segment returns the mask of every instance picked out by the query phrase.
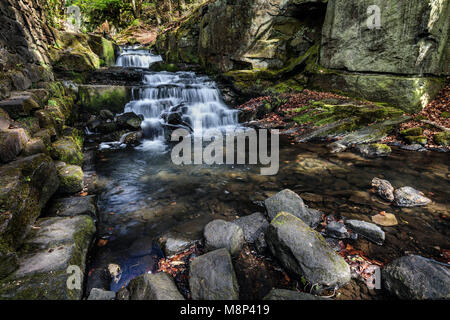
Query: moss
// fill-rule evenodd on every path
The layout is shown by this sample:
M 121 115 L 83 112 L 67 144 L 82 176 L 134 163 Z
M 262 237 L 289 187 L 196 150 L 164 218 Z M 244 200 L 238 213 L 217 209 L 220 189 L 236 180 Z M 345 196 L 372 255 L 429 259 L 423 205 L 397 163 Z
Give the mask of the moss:
M 65 166 L 61 166 L 58 170 L 58 174 L 60 181 L 60 186 L 58 190 L 61 193 L 68 193 L 66 194 L 75 193 L 81 191 L 83 187 L 83 179 L 84 175 L 81 167 L 73 165 L 67 165 Z
M 446 111 L 445 111 L 441 113 L 441 117 L 445 118 L 446 119 L 450 118 L 450 112 Z
M 93 86 L 88 85 L 84 86 L 79 86 L 79 102 L 81 107 L 92 113 L 99 114 L 101 110 L 105 109 L 110 111 L 114 113 L 119 113 L 123 112 L 125 104 L 129 101 L 129 88 L 122 86 Z
M 405 137 L 408 136 L 421 136 L 423 133 L 423 129 L 419 127 L 412 127 L 414 128 L 410 128 L 400 131 L 400 134 Z
M 403 138 L 410 144 L 417 144 L 426 145 L 428 140 L 427 141 L 427 137 L 423 136 L 407 136 Z
M 83 162 L 83 158 L 84 158 L 82 150 L 83 141 L 81 137 L 72 137 L 64 137 L 58 140 L 52 144 L 51 154 L 53 159 L 62 161 L 69 164 L 77 165 L 81 165 Z
M 438 145 L 444 146 L 446 147 L 450 146 L 450 132 L 441 132 L 436 134 L 435 134 L 433 138 L 434 142 Z

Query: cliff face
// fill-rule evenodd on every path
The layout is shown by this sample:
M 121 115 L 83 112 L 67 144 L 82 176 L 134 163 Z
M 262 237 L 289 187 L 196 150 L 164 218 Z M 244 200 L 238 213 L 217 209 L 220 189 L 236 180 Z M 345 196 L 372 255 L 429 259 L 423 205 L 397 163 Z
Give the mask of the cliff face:
M 249 1 L 217 0 L 195 11 L 190 18 L 178 28 L 158 37 L 156 49 L 165 56 L 168 62 L 198 63 L 208 70 L 228 74 L 242 91 L 260 91 L 255 82 L 274 83 L 283 87 L 308 86 L 342 93 L 370 100 L 394 104 L 408 111 L 417 111 L 429 102 L 443 86 L 443 80 L 439 78 L 449 75 L 450 49 L 448 44 L 450 5 L 449 1 L 419 0 L 407 1 L 379 0 L 381 28 L 369 28 L 367 21 L 373 13 L 367 11 L 373 3 L 368 0 L 349 1 L 343 0 L 253 0 Z
M 54 37 L 51 31 L 47 26 L 43 8 L 40 2 L 36 0 L 1 0 L 0 6 L 0 99 L 7 98 L 11 90 L 24 90 L 30 88 L 32 83 L 44 80 L 49 80 L 53 78 L 50 68 L 50 60 L 47 53 L 49 44 L 54 41 Z

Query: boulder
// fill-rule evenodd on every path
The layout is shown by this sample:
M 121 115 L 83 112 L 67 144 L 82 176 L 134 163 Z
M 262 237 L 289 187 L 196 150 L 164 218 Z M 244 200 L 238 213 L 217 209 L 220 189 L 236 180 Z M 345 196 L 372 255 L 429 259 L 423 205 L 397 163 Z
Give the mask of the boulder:
M 27 143 L 24 148 L 23 153 L 26 156 L 30 156 L 35 154 L 44 153 L 48 153 L 47 147 L 46 146 L 42 138 L 31 138 Z
M 128 284 L 127 289 L 129 292 L 129 300 L 184 300 L 184 298 L 178 290 L 173 279 L 171 275 L 163 272 L 153 274 L 149 274 L 147 273 L 138 277 L 134 279 Z
M 114 120 L 114 115 L 111 111 L 107 110 L 101 110 L 99 114 L 102 119 L 105 120 Z
M 446 147 L 450 146 L 450 132 L 447 131 L 445 132 L 436 133 L 433 137 L 434 142 L 438 145 L 440 145 Z
M 72 218 L 59 218 L 61 217 L 39 219 L 36 224 L 36 228 L 31 231 L 19 253 L 19 268 L 11 275 L 0 281 L 0 299 L 31 300 L 80 300 L 83 293 L 83 281 L 87 252 L 95 231 L 94 221 L 89 216 L 79 216 Z M 68 283 L 72 274 L 74 287 L 69 288 Z M 75 286 L 78 282 L 80 287 Z
M 116 46 L 113 41 L 108 40 L 101 36 L 93 34 L 89 34 L 87 41 L 91 49 L 100 59 L 100 66 L 114 66 L 116 62 L 115 51 Z
M 83 182 L 84 174 L 80 166 L 70 165 L 64 163 L 58 167 L 58 176 L 60 181 L 60 185 L 58 191 L 59 193 L 68 194 L 76 193 L 82 191 L 83 187 Z
M 262 213 L 257 212 L 248 216 L 244 216 L 232 222 L 239 226 L 243 231 L 244 238 L 246 242 L 251 243 L 255 243 L 259 239 L 261 234 L 264 234 L 265 230 L 268 228 L 269 224 L 265 217 Z
M 207 224 L 204 229 L 205 245 L 206 249 L 210 251 L 222 248 L 228 249 L 233 256 L 239 253 L 244 243 L 244 234 L 242 229 L 237 225 L 231 222 L 227 222 L 223 220 L 214 220 Z
M 9 116 L 7 112 L 0 108 L 0 130 L 5 130 L 9 128 L 12 121 Z
M 121 129 L 137 130 L 141 130 L 141 125 L 144 119 L 143 115 L 138 115 L 133 112 L 128 112 L 117 116 L 116 120 L 118 124 Z
M 7 112 L 9 116 L 13 119 L 17 119 L 21 117 L 26 117 L 30 115 L 32 111 L 36 110 L 42 107 L 35 101 L 31 95 L 24 95 L 22 96 L 15 96 L 5 100 L 0 101 L 0 108 Z
M 346 226 L 354 232 L 358 234 L 379 245 L 382 245 L 385 239 L 385 234 L 383 230 L 378 226 L 372 223 L 367 222 L 358 220 L 347 220 L 345 222 Z
M 330 287 L 341 286 L 350 281 L 350 268 L 343 258 L 334 251 L 320 234 L 312 229 L 300 219 L 290 213 L 280 212 L 272 221 L 266 232 L 266 241 L 270 250 L 274 256 L 278 258 L 282 265 L 289 271 L 299 276 L 304 276 L 306 280 L 311 283 Z
M 93 288 L 90 292 L 90 293 L 87 300 L 115 300 L 116 294 L 116 293 L 112 291 L 108 291 L 101 289 L 97 288 Z
M 383 287 L 392 294 L 401 299 L 410 300 L 425 300 L 450 299 L 450 272 L 448 267 L 442 266 L 423 257 L 415 255 L 400 257 L 382 269 L 382 279 Z
M 264 203 L 268 214 L 269 219 L 271 220 L 281 212 L 287 212 L 299 218 L 304 221 L 307 225 L 311 226 L 312 221 L 311 216 L 301 197 L 294 192 L 288 189 L 286 189 L 267 199 L 266 199 Z
M 72 137 L 63 137 L 52 144 L 51 154 L 53 159 L 65 162 L 69 164 L 76 165 L 82 165 L 83 161 L 82 141 L 73 139 Z
M 97 216 L 96 197 L 93 195 L 89 196 L 81 197 L 75 197 L 61 198 L 53 200 L 47 212 L 47 215 L 52 216 L 67 217 L 71 217 L 75 216 L 84 215 L 90 216 L 95 219 Z
M 59 182 L 57 171 L 53 162 L 47 155 L 41 154 L 37 154 L 32 156 L 20 159 L 0 167 L 0 243 L 16 248 L 20 245 L 25 236 L 40 214 L 42 209 L 58 188 Z
M 372 186 L 375 188 L 376 192 L 379 196 L 385 200 L 390 202 L 394 201 L 394 189 L 390 182 L 389 181 L 378 178 L 373 178 L 372 182 Z
M 431 200 L 423 195 L 423 193 L 411 187 L 402 187 L 394 191 L 394 195 L 395 199 L 394 204 L 399 207 L 408 207 L 425 206 L 432 202 Z
M 406 142 L 412 145 L 417 144 L 424 146 L 428 143 L 428 138 L 425 136 L 406 136 L 404 138 Z
M 121 137 L 120 142 L 126 144 L 127 146 L 131 146 L 133 147 L 139 145 L 143 136 L 143 133 L 140 131 L 136 131 L 134 132 L 130 132 L 125 134 Z
M 388 146 L 384 144 L 376 143 L 372 143 L 374 144 L 368 144 L 358 145 L 356 148 L 360 154 L 367 158 L 386 157 L 392 152 L 392 149 Z
M 237 280 L 232 263 L 231 257 L 227 249 L 223 248 L 208 253 L 204 255 L 194 258 L 190 265 L 189 280 L 189 284 L 193 300 L 238 300 L 239 296 L 239 289 Z
M 412 127 L 414 128 L 410 128 L 400 131 L 400 135 L 404 136 L 402 137 L 413 136 L 419 136 L 423 135 L 423 131 L 425 131 L 420 127 Z
M 26 145 L 29 139 L 29 138 L 24 129 L 8 129 L 6 130 L 0 130 L 0 162 L 6 163 L 12 161 L 21 153 L 23 149 Z
M 331 300 L 329 299 L 302 292 L 295 291 L 291 290 L 281 289 L 273 289 L 262 299 L 265 300 L 287 300 L 291 301 L 296 300 Z

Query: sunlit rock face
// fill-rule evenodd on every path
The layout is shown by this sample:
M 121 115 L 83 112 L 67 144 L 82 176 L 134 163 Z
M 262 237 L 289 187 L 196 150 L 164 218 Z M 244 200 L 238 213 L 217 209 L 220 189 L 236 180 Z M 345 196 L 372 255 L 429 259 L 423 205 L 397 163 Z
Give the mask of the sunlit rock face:
M 373 1 L 364 0 L 358 1 L 333 0 L 328 2 L 327 12 L 323 30 L 321 57 L 321 63 L 324 67 L 328 68 L 361 72 L 375 72 L 411 75 L 417 74 L 448 75 L 450 71 L 449 63 L 450 55 L 450 47 L 448 42 L 450 23 L 450 2 L 443 0 L 416 0 L 406 1 L 384 0 L 378 1 L 380 28 L 373 28 L 373 15 L 377 14 L 376 10 L 367 12 Z

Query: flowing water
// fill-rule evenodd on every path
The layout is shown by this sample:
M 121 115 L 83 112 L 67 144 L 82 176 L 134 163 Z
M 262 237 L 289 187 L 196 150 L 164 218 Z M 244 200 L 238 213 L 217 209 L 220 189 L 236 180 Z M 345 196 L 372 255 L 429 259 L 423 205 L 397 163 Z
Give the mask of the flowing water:
M 301 195 L 309 206 L 327 213 L 370 221 L 369 217 L 382 211 L 394 213 L 399 221 L 399 226 L 387 228 L 386 241 L 383 246 L 377 246 L 365 241 L 358 242 L 369 257 L 383 261 L 389 261 L 408 252 L 436 258 L 440 255 L 438 248 L 449 248 L 449 228 L 448 219 L 450 192 L 448 155 L 439 153 L 417 153 L 394 148 L 392 155 L 385 159 L 365 159 L 350 152 L 330 154 L 324 146 L 319 144 L 292 144 L 282 137 L 280 149 L 280 172 L 274 176 L 261 176 L 259 165 L 173 165 L 170 156 L 170 147 L 164 143 L 164 122 L 159 115 L 184 102 L 183 119 L 192 125 L 195 133 L 205 129 L 237 126 L 236 114 L 221 102 L 220 93 L 213 82 L 207 78 L 187 72 L 175 73 L 155 73 L 147 72 L 143 86 L 135 90 L 135 99 L 125 106 L 125 111 L 132 111 L 145 116 L 144 127 L 147 139 L 142 146 L 132 150 L 106 151 L 98 153 L 97 173 L 104 190 L 99 199 L 100 218 L 99 225 L 99 236 L 109 241 L 106 245 L 97 249 L 92 259 L 91 268 L 101 268 L 113 263 L 121 266 L 122 272 L 120 282 L 111 281 L 111 290 L 116 291 L 134 277 L 146 272 L 155 272 L 162 253 L 154 240 L 171 230 L 193 239 L 201 238 L 203 227 L 210 221 L 217 218 L 229 220 L 263 210 L 262 201 L 283 189 L 289 188 Z M 381 177 L 389 180 L 395 187 L 410 186 L 417 188 L 434 200 L 428 207 L 402 209 L 393 207 L 377 198 L 371 191 L 371 181 L 373 177 Z M 204 124 L 199 128 L 200 118 Z

